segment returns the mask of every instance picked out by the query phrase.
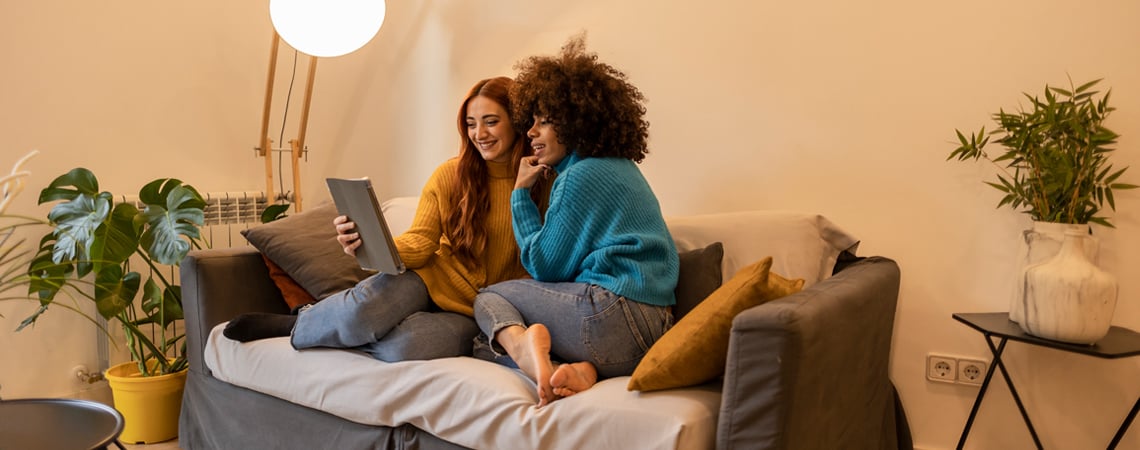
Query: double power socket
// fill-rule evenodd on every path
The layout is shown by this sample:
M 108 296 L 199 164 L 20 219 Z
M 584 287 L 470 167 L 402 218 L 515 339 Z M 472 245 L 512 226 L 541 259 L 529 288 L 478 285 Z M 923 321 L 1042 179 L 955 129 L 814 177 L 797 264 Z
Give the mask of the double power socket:
M 988 362 L 974 358 L 963 358 L 932 353 L 927 355 L 926 366 L 926 378 L 930 381 L 971 385 L 981 385 L 988 367 Z

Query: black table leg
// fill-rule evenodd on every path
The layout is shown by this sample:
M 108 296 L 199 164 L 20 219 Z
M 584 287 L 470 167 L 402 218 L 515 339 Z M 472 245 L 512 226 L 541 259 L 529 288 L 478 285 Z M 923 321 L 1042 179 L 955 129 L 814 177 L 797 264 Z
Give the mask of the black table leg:
M 1107 448 L 1109 450 L 1115 449 L 1126 432 L 1140 409 L 1140 399 L 1139 397 L 1126 417 Z
M 956 448 L 962 450 L 981 404 L 993 375 L 997 365 L 991 364 L 981 385 L 980 389 L 963 430 Z M 1003 339 L 998 350 L 994 352 L 991 344 L 991 350 L 995 356 L 995 362 L 1000 356 L 1001 351 L 1004 347 L 1006 341 Z
M 1022 417 L 1029 431 L 1037 449 L 1041 450 L 1043 447 L 1027 413 L 1022 401 L 1013 384 L 1007 370 L 1001 360 L 1000 355 L 1004 348 L 1006 342 L 1006 338 L 1001 338 L 999 347 L 995 349 L 994 344 L 987 333 L 986 340 L 994 356 L 994 364 L 1000 369 L 1003 376 Z

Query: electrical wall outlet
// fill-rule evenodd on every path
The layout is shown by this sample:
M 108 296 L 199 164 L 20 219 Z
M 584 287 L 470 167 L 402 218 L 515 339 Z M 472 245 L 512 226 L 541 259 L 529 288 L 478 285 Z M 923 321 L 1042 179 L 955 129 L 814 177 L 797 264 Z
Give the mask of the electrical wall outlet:
M 927 380 L 948 383 L 954 383 L 958 375 L 958 359 L 944 355 L 928 354 L 927 358 L 926 373 Z
M 988 365 L 986 361 L 964 358 L 960 358 L 957 362 L 957 382 L 962 384 L 981 385 L 986 373 Z

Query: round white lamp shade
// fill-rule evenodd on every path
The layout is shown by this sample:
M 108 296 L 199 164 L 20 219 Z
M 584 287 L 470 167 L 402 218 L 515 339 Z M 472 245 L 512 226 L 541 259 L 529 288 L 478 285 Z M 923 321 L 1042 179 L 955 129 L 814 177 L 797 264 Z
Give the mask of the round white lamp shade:
M 280 36 L 293 48 L 310 55 L 320 57 L 331 57 L 343 55 L 359 49 L 373 38 L 381 27 L 385 14 L 385 2 L 381 0 L 270 0 L 269 4 L 271 21 Z

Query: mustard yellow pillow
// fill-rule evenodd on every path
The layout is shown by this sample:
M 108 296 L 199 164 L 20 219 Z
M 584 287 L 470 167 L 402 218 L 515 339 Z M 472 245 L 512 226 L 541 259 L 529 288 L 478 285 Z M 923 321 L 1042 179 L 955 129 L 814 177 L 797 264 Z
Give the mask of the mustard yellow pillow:
M 734 317 L 741 312 L 756 305 L 800 291 L 805 283 L 803 279 L 790 280 L 770 271 L 773 258 L 767 257 L 742 269 L 678 322 L 653 345 L 636 368 L 627 386 L 627 390 L 650 391 L 695 385 L 709 381 L 724 374 L 731 326 Z

